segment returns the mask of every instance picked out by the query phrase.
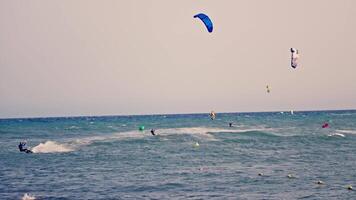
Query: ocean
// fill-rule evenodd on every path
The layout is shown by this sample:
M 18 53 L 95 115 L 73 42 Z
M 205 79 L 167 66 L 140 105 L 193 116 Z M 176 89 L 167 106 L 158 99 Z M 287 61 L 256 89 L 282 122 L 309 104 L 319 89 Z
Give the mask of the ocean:
M 215 120 L 211 120 L 208 114 L 153 115 L 131 116 L 77 117 L 9 119 L 0 119 L 0 200 L 31 199 L 90 199 L 94 200 L 127 199 L 347 199 L 356 199 L 356 110 L 335 111 L 280 112 L 246 113 L 217 113 Z M 18 143 L 25 140 L 33 153 L 25 153 L 18 150 Z M 321 128 L 324 123 L 330 124 L 328 128 Z M 144 131 L 138 131 L 140 126 L 146 126 Z M 150 129 L 155 129 L 155 137 L 150 133 Z M 354 190 L 347 190 L 350 185 L 354 186 Z M 231 128 L 228 123 L 234 123 Z

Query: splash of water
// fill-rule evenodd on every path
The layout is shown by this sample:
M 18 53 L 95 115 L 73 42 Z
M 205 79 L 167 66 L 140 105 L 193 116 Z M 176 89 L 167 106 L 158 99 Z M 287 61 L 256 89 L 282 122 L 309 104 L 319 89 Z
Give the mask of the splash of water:
M 47 141 L 43 143 L 42 143 L 32 148 L 32 152 L 35 153 L 51 153 L 68 152 L 73 151 L 74 149 L 67 145 L 63 144 L 59 144 L 53 141 Z
M 22 200 L 35 200 L 36 198 L 34 196 L 27 193 L 26 192 L 22 198 Z

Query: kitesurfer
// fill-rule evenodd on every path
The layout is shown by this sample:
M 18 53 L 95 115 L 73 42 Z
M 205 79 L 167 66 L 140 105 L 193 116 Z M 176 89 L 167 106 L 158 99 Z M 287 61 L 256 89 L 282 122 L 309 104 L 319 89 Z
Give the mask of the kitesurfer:
M 213 120 L 214 120 L 216 116 L 215 112 L 213 111 L 211 111 L 211 113 L 209 115 L 212 121 Z
M 154 129 L 150 129 L 152 130 L 150 131 L 153 136 L 157 135 L 155 134 L 155 130 Z
M 329 124 L 328 123 L 324 123 L 322 126 L 322 128 L 328 128 L 329 126 Z
M 32 151 L 26 148 L 26 141 L 22 142 L 20 142 L 18 146 L 20 152 L 30 153 L 34 153 Z
M 229 127 L 232 127 L 233 125 L 234 124 L 230 122 L 229 125 Z

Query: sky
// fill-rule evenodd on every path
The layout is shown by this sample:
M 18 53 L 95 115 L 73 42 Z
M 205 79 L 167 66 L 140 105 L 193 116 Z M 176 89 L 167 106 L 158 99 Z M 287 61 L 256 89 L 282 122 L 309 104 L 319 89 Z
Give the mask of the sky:
M 1 0 L 0 5 L 0 118 L 99 115 L 126 115 L 184 113 L 233 112 L 297 110 L 356 109 L 356 38 L 356 0 L 300 0 L 296 1 L 282 0 L 182 0 L 178 1 L 158 0 L 107 0 L 103 1 L 85 0 L 55 0 L 51 1 L 39 0 L 24 1 L 18 0 Z M 192 16 L 198 13 L 206 13 L 214 22 L 214 32 L 208 33 L 202 22 Z M 300 66 L 295 69 L 290 67 L 290 47 L 300 49 Z M 266 93 L 266 85 L 270 86 L 272 92 Z

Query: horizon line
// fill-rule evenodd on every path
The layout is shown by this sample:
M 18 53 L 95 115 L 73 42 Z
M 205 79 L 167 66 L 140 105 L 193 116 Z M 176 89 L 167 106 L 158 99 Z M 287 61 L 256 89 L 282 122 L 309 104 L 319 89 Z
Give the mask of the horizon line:
M 0 120 L 8 120 L 29 119 L 38 119 L 59 118 L 74 118 L 95 117 L 120 117 L 141 116 L 151 116 L 172 115 L 194 115 L 205 114 L 209 114 L 209 112 L 198 112 L 196 113 L 164 113 L 144 114 L 128 114 L 108 115 L 110 114 L 104 115 L 106 114 L 100 115 L 81 115 L 63 116 L 59 116 L 39 117 L 15 117 L 1 118 L 0 116 Z M 272 111 L 245 111 L 239 112 L 235 111 L 231 112 L 217 112 L 213 111 L 217 114 L 221 114 L 248 113 L 264 113 L 285 112 L 289 112 L 293 110 L 275 110 L 274 110 Z M 317 112 L 338 111 L 356 111 L 356 107 L 351 109 L 328 109 L 322 110 L 324 109 L 308 110 L 294 110 L 293 109 L 294 114 L 296 112 Z

